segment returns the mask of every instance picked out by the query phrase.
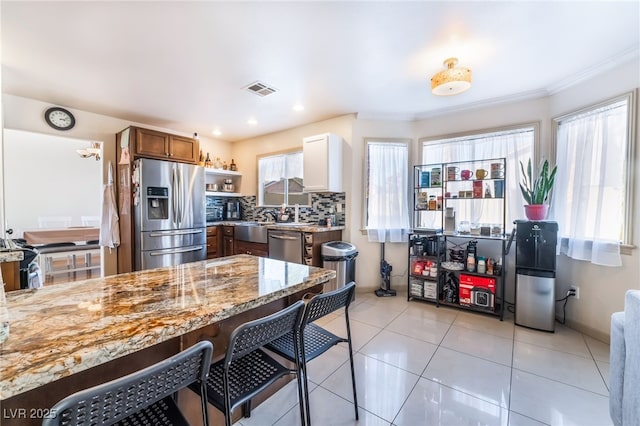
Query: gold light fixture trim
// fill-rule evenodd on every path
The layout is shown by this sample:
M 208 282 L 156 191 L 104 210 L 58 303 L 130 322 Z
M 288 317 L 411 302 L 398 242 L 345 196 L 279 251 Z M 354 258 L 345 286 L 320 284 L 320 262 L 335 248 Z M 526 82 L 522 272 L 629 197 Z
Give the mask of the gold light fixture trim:
M 456 68 L 455 66 L 458 62 L 457 58 L 453 57 L 445 60 L 443 64 L 448 68 L 437 73 L 431 79 L 431 89 L 433 94 L 439 96 L 448 96 L 458 94 L 468 90 L 471 86 L 471 81 L 472 73 L 470 69 L 462 67 Z

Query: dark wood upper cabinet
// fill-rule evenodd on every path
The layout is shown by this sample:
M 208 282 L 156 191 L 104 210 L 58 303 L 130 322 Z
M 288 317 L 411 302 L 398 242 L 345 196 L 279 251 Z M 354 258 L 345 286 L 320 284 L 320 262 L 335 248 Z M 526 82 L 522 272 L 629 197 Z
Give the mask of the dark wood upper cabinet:
M 160 159 L 196 164 L 199 156 L 199 146 L 198 141 L 194 139 L 152 130 L 139 128 L 131 128 L 135 130 L 133 140 L 130 141 L 134 157 L 140 157 Z

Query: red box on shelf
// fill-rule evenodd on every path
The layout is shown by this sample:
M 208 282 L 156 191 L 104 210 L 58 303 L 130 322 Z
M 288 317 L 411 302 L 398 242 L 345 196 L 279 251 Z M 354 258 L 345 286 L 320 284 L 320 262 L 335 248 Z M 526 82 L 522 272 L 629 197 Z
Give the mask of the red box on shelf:
M 465 306 L 471 306 L 490 310 L 494 310 L 495 306 L 495 298 L 496 278 L 478 276 L 465 274 L 460 274 L 459 289 L 459 304 Z
M 474 180 L 473 183 L 473 198 L 483 198 L 483 181 L 479 180 Z

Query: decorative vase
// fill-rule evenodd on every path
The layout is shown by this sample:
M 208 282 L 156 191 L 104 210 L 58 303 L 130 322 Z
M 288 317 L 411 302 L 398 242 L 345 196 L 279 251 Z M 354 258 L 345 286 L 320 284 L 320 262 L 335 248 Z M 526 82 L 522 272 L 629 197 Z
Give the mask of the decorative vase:
M 546 204 L 533 204 L 529 205 L 524 205 L 526 217 L 530 220 L 544 220 L 547 215 L 549 206 Z

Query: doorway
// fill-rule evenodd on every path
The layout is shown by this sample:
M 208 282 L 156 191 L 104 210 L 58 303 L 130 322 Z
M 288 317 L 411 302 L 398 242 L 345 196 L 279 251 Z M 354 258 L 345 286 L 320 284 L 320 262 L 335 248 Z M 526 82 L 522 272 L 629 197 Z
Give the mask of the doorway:
M 36 260 L 40 266 L 44 285 L 79 280 L 103 275 L 102 250 L 98 245 L 102 200 L 103 167 L 101 142 L 90 141 L 10 129 L 4 129 L 3 168 L 5 230 L 13 229 L 11 237 L 24 239 L 40 252 Z M 67 244 L 56 246 L 56 242 Z

